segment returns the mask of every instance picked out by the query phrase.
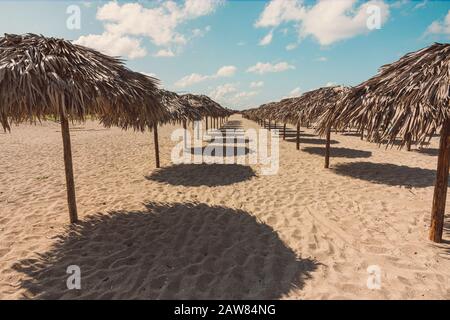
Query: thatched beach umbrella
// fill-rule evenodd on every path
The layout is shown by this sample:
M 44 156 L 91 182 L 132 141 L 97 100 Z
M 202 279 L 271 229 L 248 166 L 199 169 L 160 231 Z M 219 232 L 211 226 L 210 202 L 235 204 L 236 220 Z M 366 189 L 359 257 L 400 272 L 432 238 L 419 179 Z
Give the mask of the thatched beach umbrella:
M 209 97 L 205 95 L 185 94 L 181 96 L 184 101 L 192 107 L 197 109 L 204 118 L 205 116 L 206 124 L 206 130 L 208 130 L 208 116 L 211 120 L 211 127 L 216 126 L 216 118 L 229 116 L 229 112 Z
M 298 123 L 306 122 L 308 123 L 317 122 L 322 114 L 337 104 L 351 90 L 347 87 L 341 86 L 328 86 L 304 93 L 295 103 L 301 105 L 299 112 L 295 114 L 294 119 L 296 119 Z M 329 168 L 330 147 L 331 125 L 325 131 L 326 138 L 325 151 L 325 162 L 324 167 Z
M 296 147 L 299 151 L 300 141 L 300 123 L 296 120 L 296 115 L 301 107 L 301 104 L 296 103 L 300 97 L 292 97 L 290 98 L 286 98 L 282 100 L 278 103 L 277 108 L 274 112 L 274 118 L 282 122 L 283 124 L 283 138 L 285 141 L 286 133 L 286 123 L 289 123 L 295 125 L 297 130 L 296 137 Z
M 355 87 L 337 107 L 324 114 L 321 122 L 320 131 L 324 132 L 328 126 L 343 127 L 352 122 L 359 124 L 365 129 L 369 140 L 378 142 L 385 141 L 389 144 L 393 144 L 397 137 L 400 137 L 400 147 L 404 147 L 411 139 L 421 144 L 440 129 L 440 143 L 431 218 L 430 239 L 436 242 L 442 242 L 444 218 L 448 181 L 450 154 L 450 110 L 449 106 L 450 74 L 450 44 L 436 44 L 429 47 L 407 54 L 397 61 L 382 67 L 377 75 Z
M 131 128 L 143 131 L 151 123 L 157 122 L 164 112 L 156 96 L 156 79 L 133 72 L 126 68 L 120 60 L 102 54 L 94 50 L 74 44 L 66 40 L 46 37 L 32 34 L 18 35 L 7 34 L 0 39 L 0 120 L 4 129 L 10 130 L 11 124 L 27 121 L 33 122 L 40 121 L 49 116 L 60 120 L 62 133 L 69 213 L 71 222 L 77 222 L 77 214 L 69 126 L 69 121 L 83 121 L 87 115 L 98 117 L 105 126 L 115 125 L 124 129 Z
M 155 159 L 157 169 L 160 167 L 159 147 L 158 134 L 158 124 L 170 123 L 174 123 L 178 122 L 183 124 L 183 129 L 187 131 L 187 121 L 196 121 L 201 120 L 202 117 L 199 111 L 191 106 L 177 94 L 173 92 L 161 89 L 159 89 L 158 92 L 160 99 L 161 104 L 166 110 L 166 114 L 159 122 L 154 124 L 152 128 L 154 133 Z M 185 137 L 185 143 L 186 141 L 186 135 Z

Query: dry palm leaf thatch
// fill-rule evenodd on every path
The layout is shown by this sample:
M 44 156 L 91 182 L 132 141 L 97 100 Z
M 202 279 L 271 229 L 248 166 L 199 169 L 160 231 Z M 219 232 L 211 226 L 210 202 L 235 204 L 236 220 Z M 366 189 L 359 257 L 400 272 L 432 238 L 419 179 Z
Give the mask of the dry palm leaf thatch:
M 351 123 L 355 123 L 367 130 L 369 140 L 379 142 L 386 141 L 393 144 L 398 136 L 403 147 L 411 138 L 418 143 L 422 143 L 435 133 L 445 120 L 450 117 L 449 99 L 450 83 L 450 44 L 442 44 L 436 43 L 426 48 L 407 54 L 396 62 L 382 66 L 377 75 L 355 87 L 338 105 L 324 114 L 320 122 L 320 132 L 324 132 L 326 126 L 333 126 L 341 128 Z
M 194 108 L 198 110 L 202 116 L 207 116 L 216 117 L 220 116 L 220 106 L 214 101 L 210 98 L 205 95 L 185 94 L 180 97 L 187 103 L 187 104 Z
M 256 114 L 258 109 L 256 106 L 255 108 L 251 108 L 249 109 L 243 110 L 240 112 L 244 118 L 254 121 L 258 121 L 257 115 Z
M 309 123 L 316 122 L 321 115 L 327 110 L 332 107 L 349 92 L 349 88 L 342 86 L 331 86 L 329 87 L 324 87 L 307 92 L 298 97 L 293 99 L 289 105 L 287 111 L 289 122 L 294 123 L 303 123 L 307 122 Z
M 400 148 L 413 139 L 418 143 L 422 143 L 441 127 L 440 148 L 438 158 L 436 180 L 433 199 L 429 239 L 435 242 L 442 242 L 450 160 L 450 44 L 443 44 L 435 43 L 429 47 L 407 54 L 395 62 L 381 67 L 379 73 L 375 76 L 355 87 L 335 108 L 324 114 L 320 122 L 320 128 L 322 132 L 331 126 L 343 127 L 353 122 L 359 125 L 363 129 L 367 129 L 368 140 L 392 144 L 399 135 L 401 140 Z
M 167 122 L 175 122 L 192 121 L 196 121 L 201 120 L 201 115 L 198 109 L 192 107 L 177 94 L 173 92 L 161 89 L 160 88 L 159 92 L 161 103 L 167 110 L 168 115 L 165 119 L 161 121 L 162 123 Z
M 157 122 L 165 113 L 157 98 L 157 79 L 133 72 L 126 68 L 121 60 L 100 53 L 88 48 L 73 44 L 69 41 L 32 34 L 18 35 L 6 34 L 0 40 L 0 117 L 3 128 L 9 130 L 11 121 L 15 123 L 40 120 L 47 116 L 58 118 L 63 114 L 71 121 L 84 120 L 87 115 L 97 116 L 106 126 L 116 125 L 125 129 L 131 127 L 138 130 L 144 130 L 149 123 Z
M 299 97 L 293 97 L 289 98 L 286 98 L 282 100 L 278 103 L 277 108 L 278 109 L 274 110 L 273 116 L 275 120 L 282 121 L 280 122 L 287 123 L 296 124 L 294 118 L 295 115 L 297 111 L 297 108 L 293 108 L 293 106 Z
M 71 223 L 78 221 L 76 202 L 69 125 L 69 121 L 83 121 L 87 115 L 98 117 L 105 126 L 116 125 L 125 129 L 131 127 L 137 130 L 144 130 L 164 117 L 165 112 L 159 101 L 156 79 L 131 71 L 124 66 L 121 60 L 107 56 L 89 48 L 73 44 L 69 41 L 32 34 L 18 35 L 7 34 L 0 38 L 0 120 L 4 130 L 10 130 L 10 124 L 28 121 L 35 122 L 49 116 L 60 120 L 62 133 L 68 205 Z

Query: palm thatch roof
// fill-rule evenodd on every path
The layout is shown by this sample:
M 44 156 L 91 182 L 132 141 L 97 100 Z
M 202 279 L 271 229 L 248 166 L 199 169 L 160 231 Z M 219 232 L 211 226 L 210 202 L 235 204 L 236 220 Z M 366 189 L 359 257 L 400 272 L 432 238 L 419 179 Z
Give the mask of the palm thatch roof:
M 307 92 L 298 97 L 294 97 L 286 98 L 278 102 L 272 102 L 262 105 L 258 108 L 250 109 L 243 112 L 245 116 L 252 120 L 259 120 L 268 119 L 282 122 L 295 124 L 299 123 L 316 121 L 321 114 L 326 110 L 336 104 L 338 100 L 343 98 L 344 96 L 350 89 L 343 86 L 333 86 L 321 88 Z
M 187 103 L 187 104 L 196 109 L 200 112 L 202 116 L 220 117 L 224 117 L 230 114 L 229 112 L 209 97 L 205 95 L 185 94 L 180 97 Z
M 327 110 L 335 105 L 339 100 L 343 98 L 350 89 L 343 86 L 332 86 L 328 87 L 324 87 L 307 92 L 296 98 L 290 100 L 283 115 L 285 121 L 296 124 L 297 123 L 314 122 L 318 120 L 319 116 Z
M 293 118 L 298 109 L 298 105 L 297 104 L 297 108 L 293 108 L 293 106 L 299 98 L 300 97 L 290 97 L 292 98 L 287 98 L 283 99 L 277 104 L 277 108 L 273 111 L 272 117 L 276 120 L 280 121 L 284 123 L 294 123 L 296 122 L 292 121 Z
M 160 88 L 159 92 L 161 103 L 167 110 L 168 115 L 162 122 L 173 122 L 190 121 L 194 121 L 201 120 L 201 115 L 198 109 L 194 108 L 184 100 L 180 96 L 174 92 L 169 91 L 161 89 Z
M 359 124 L 367 130 L 368 139 L 372 141 L 394 143 L 397 137 L 401 138 L 401 146 L 405 145 L 410 138 L 421 144 L 436 131 L 450 115 L 449 101 L 450 83 L 450 44 L 442 44 L 436 43 L 426 48 L 407 54 L 396 62 L 382 66 L 377 75 L 355 87 L 335 108 L 328 110 L 321 119 L 319 131 L 324 132 L 327 126 L 333 126 L 341 128 L 352 122 Z
M 143 131 L 149 124 L 157 122 L 165 113 L 158 100 L 157 91 L 157 79 L 133 72 L 126 68 L 121 60 L 100 53 L 94 50 L 61 39 L 45 37 L 41 35 L 29 34 L 20 35 L 6 34 L 0 40 L 0 120 L 3 128 L 9 130 L 11 123 L 40 120 L 47 116 L 59 118 L 62 112 L 71 121 L 83 121 L 87 115 L 97 116 L 106 126 L 116 125 L 125 129 L 131 127 Z

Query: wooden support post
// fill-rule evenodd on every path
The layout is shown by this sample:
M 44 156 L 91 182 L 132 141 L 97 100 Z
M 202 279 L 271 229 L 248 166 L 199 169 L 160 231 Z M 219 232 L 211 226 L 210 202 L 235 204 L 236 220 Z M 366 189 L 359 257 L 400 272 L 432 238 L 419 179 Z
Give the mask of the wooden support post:
M 361 132 L 360 139 L 363 140 L 364 136 L 364 127 L 361 127 Z
M 326 132 L 326 138 L 325 155 L 325 163 L 324 167 L 327 168 L 329 168 L 330 149 L 330 143 L 331 127 L 329 127 Z
M 438 243 L 442 242 L 443 229 L 444 225 L 444 220 L 448 181 L 450 154 L 450 119 L 447 119 L 444 123 L 441 130 L 440 144 L 438 158 L 436 177 L 433 200 L 432 206 L 430 230 L 429 235 L 429 239 Z
M 300 123 L 297 123 L 296 141 L 296 149 L 299 150 L 300 148 Z
M 271 122 L 269 118 L 268 123 L 268 129 L 270 132 L 271 128 Z
M 63 144 L 64 160 L 66 180 L 66 186 L 68 206 L 69 212 L 70 222 L 74 223 L 78 221 L 76 201 L 75 188 L 73 169 L 70 134 L 68 118 L 60 106 L 60 114 L 61 128 Z
M 287 139 L 286 138 L 286 123 L 284 123 L 283 128 L 283 140 Z
M 411 147 L 412 141 L 411 134 L 408 134 L 407 139 L 407 151 L 411 151 Z
M 206 116 L 205 119 L 205 130 L 208 131 L 208 116 Z
M 155 124 L 153 128 L 154 130 L 154 142 L 155 154 L 155 158 L 156 168 L 160 168 L 160 163 L 159 150 L 158 135 L 157 124 Z
M 183 120 L 184 137 L 184 147 L 186 153 L 187 149 L 186 151 L 187 148 L 187 125 L 186 120 Z

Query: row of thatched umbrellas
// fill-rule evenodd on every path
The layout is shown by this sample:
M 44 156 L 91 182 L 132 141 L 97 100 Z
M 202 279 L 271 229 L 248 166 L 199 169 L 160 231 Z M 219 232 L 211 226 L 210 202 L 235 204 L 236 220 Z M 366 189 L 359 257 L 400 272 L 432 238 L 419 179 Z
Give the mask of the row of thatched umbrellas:
M 11 125 L 28 121 L 34 123 L 49 118 L 60 119 L 63 144 L 69 217 L 72 223 L 78 221 L 73 170 L 69 122 L 85 120 L 87 116 L 97 118 L 106 127 L 116 126 L 125 129 L 134 129 L 142 132 L 149 129 L 154 131 L 156 159 L 156 166 L 160 167 L 157 128 L 159 124 L 181 122 L 185 128 L 188 121 L 198 121 L 209 116 L 212 120 L 212 126 L 219 126 L 219 122 L 230 115 L 231 111 L 222 107 L 207 96 L 188 94 L 180 96 L 175 93 L 159 89 L 157 79 L 129 70 L 120 59 L 108 56 L 91 49 L 77 45 L 63 39 L 49 38 L 40 35 L 30 34 L 20 35 L 6 34 L 0 40 L 0 122 L 4 130 L 11 131 Z
M 266 104 L 243 112 L 244 117 L 264 124 L 272 121 L 297 125 L 297 149 L 299 149 L 299 140 L 300 124 L 310 124 L 315 123 L 318 134 L 326 136 L 325 168 L 329 167 L 330 134 L 332 127 L 339 131 L 349 127 L 357 127 L 363 137 L 364 132 L 368 141 L 393 145 L 396 141 L 400 141 L 399 148 L 406 146 L 409 151 L 412 140 L 420 146 L 440 130 L 440 142 L 431 217 L 429 239 L 435 242 L 442 242 L 450 158 L 450 44 L 436 43 L 428 47 L 408 54 L 395 62 L 381 67 L 377 75 L 352 88 L 338 86 L 322 88 L 308 92 L 299 97 L 285 99 L 278 102 Z

